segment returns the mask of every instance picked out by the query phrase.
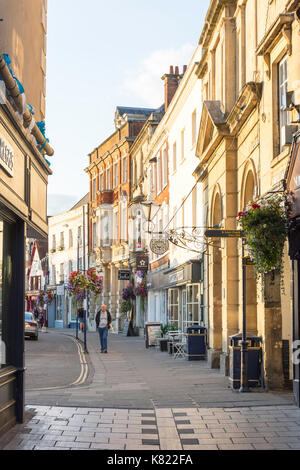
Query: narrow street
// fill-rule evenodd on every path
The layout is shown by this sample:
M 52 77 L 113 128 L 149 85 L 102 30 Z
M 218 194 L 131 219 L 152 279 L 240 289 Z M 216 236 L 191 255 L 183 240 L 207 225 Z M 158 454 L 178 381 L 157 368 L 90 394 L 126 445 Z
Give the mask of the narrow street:
M 221 376 L 220 372 L 209 369 L 206 362 L 187 361 L 183 359 L 175 359 L 167 353 L 145 349 L 144 339 L 109 334 L 109 354 L 100 354 L 97 333 L 88 333 L 88 354 L 83 357 L 81 346 L 77 347 L 74 339 L 75 331 L 48 330 L 48 333 L 41 334 L 38 342 L 26 340 L 26 419 L 24 424 L 16 426 L 0 439 L 0 450 L 71 450 L 75 449 L 148 450 L 217 450 L 300 449 L 300 411 L 293 404 L 291 394 L 257 391 L 241 394 L 228 388 L 228 379 Z M 86 362 L 88 367 L 83 384 L 77 385 L 82 374 Z
M 88 333 L 88 354 L 83 356 L 81 347 L 77 348 L 74 339 L 75 331 L 58 331 L 50 330 L 41 335 L 38 342 L 26 341 L 26 363 L 27 367 L 26 390 L 26 419 L 24 424 L 16 426 L 0 439 L 0 450 L 65 450 L 82 449 L 87 450 L 104 449 L 119 450 L 262 450 L 281 449 L 285 450 L 300 449 L 300 410 L 293 405 L 291 394 L 257 391 L 241 394 L 228 388 L 228 379 L 221 376 L 219 372 L 209 369 L 206 362 L 189 362 L 184 359 L 175 359 L 167 353 L 145 349 L 144 339 L 109 334 L 109 354 L 100 354 L 97 333 Z M 87 363 L 88 372 L 82 385 L 77 385 L 79 377 L 83 377 L 80 362 Z
M 75 330 L 49 330 L 47 334 L 41 334 L 39 342 L 26 341 L 26 364 L 27 368 L 26 391 L 26 403 L 30 405 L 141 409 L 152 409 L 166 407 L 181 407 L 196 408 L 253 406 L 284 405 L 291 405 L 293 401 L 291 393 L 275 393 L 257 390 L 244 394 L 229 389 L 229 380 L 218 371 L 209 368 L 206 361 L 188 361 L 182 358 L 175 359 L 167 353 L 145 348 L 145 343 L 143 338 L 109 334 L 108 346 L 109 350 L 108 354 L 100 354 L 98 333 L 89 332 L 87 338 L 88 354 L 84 356 L 88 366 L 85 383 L 72 385 L 81 376 L 79 352 L 74 342 Z

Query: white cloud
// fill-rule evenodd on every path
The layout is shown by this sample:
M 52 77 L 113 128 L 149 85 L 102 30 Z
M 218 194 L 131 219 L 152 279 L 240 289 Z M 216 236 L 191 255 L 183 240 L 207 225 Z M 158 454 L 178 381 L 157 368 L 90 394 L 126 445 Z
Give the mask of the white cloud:
M 179 71 L 181 74 L 183 65 L 188 65 L 194 52 L 195 48 L 192 44 L 188 43 L 175 50 L 175 48 L 158 50 L 153 53 L 142 61 L 138 69 L 125 71 L 125 75 L 122 87 L 125 93 L 142 100 L 145 106 L 157 107 L 164 103 L 164 87 L 161 78 L 164 74 L 169 72 L 170 65 L 179 66 Z
M 48 194 L 48 211 L 47 211 L 49 216 L 53 216 L 66 211 L 70 210 L 80 199 L 78 196 L 63 194 Z

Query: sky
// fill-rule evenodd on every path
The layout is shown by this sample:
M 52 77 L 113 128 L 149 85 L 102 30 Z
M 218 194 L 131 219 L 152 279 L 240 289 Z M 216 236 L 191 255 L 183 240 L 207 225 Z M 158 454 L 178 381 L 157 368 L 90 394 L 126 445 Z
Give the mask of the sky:
M 164 92 L 161 76 L 169 70 L 169 65 L 178 65 L 181 71 L 184 64 L 188 65 L 198 44 L 210 0 L 126 0 L 84 0 L 48 0 L 46 133 L 55 152 L 54 156 L 50 158 L 53 175 L 49 177 L 48 196 L 48 215 L 53 215 L 68 210 L 89 191 L 89 179 L 84 170 L 88 165 L 88 154 L 92 151 L 114 131 L 114 114 L 117 106 L 141 106 L 157 108 L 164 102 Z

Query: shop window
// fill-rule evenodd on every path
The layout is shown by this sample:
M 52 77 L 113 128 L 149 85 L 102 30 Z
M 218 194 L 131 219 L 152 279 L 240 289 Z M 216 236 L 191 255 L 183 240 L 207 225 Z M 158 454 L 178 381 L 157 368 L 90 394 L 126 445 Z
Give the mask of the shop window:
M 179 289 L 175 288 L 176 289 L 169 289 L 168 294 L 168 322 L 172 325 L 178 329 L 179 327 Z
M 63 296 L 59 295 L 57 297 L 57 302 L 56 319 L 58 321 L 62 321 L 63 319 L 63 308 L 62 310 L 63 302 Z
M 7 223 L 0 218 L 0 369 L 10 364 L 9 355 L 6 346 L 8 343 L 8 336 L 10 312 L 10 308 L 12 301 L 13 273 L 13 252 L 12 248 L 13 238 L 13 226 Z
M 203 301 L 204 303 L 203 296 L 203 283 L 199 284 L 191 284 L 187 286 L 187 316 L 185 321 L 186 326 L 199 325 L 203 320 L 203 312 L 204 308 Z

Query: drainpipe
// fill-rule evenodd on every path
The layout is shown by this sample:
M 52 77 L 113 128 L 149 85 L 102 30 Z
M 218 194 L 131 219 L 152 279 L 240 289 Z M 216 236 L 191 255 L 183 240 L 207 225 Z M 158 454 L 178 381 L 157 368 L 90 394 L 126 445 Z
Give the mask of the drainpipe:
M 54 151 L 45 138 L 41 132 L 33 119 L 32 115 L 26 106 L 26 101 L 25 94 L 20 94 L 19 88 L 15 80 L 12 76 L 7 66 L 2 54 L 0 54 L 0 73 L 5 85 L 14 101 L 18 112 L 22 115 L 24 123 L 24 128 L 31 128 L 31 133 L 36 139 L 38 144 L 42 145 L 44 151 L 48 156 L 52 156 L 54 153 Z

